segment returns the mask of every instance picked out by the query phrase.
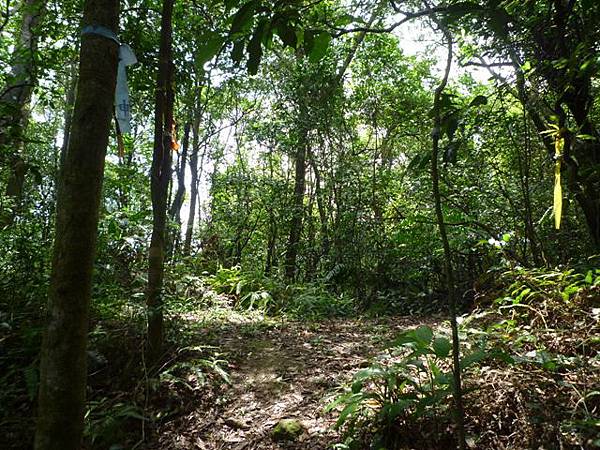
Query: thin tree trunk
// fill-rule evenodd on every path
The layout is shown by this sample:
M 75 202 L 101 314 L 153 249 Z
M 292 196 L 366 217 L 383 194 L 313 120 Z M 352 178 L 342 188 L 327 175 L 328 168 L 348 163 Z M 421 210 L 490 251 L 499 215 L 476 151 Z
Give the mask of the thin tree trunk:
M 59 166 L 59 170 L 61 170 L 66 156 L 70 139 L 73 116 L 73 109 L 75 102 L 75 97 L 77 85 L 77 76 L 74 65 L 69 70 L 67 82 L 67 91 L 65 97 L 64 123 L 63 126 L 63 141 L 60 152 Z
M 452 332 L 453 376 L 454 380 L 453 387 L 453 392 L 457 433 L 458 448 L 462 450 L 466 448 L 464 421 L 464 412 L 462 394 L 460 363 L 460 346 L 456 313 L 456 292 L 450 247 L 442 208 L 439 181 L 438 159 L 439 155 L 439 141 L 441 137 L 442 120 L 441 97 L 447 83 L 450 71 L 452 59 L 452 39 L 449 31 L 443 30 L 448 42 L 448 54 L 444 77 L 435 91 L 433 108 L 434 118 L 434 126 L 432 134 L 432 149 L 431 174 L 436 216 L 444 251 L 444 268 L 448 290 L 450 318 Z
M 181 152 L 176 170 L 177 180 L 177 188 L 169 213 L 170 218 L 176 225 L 172 230 L 172 235 L 169 241 L 170 249 L 170 254 L 172 255 L 178 251 L 181 241 L 181 210 L 186 189 L 185 184 L 185 179 L 187 164 L 187 156 L 189 145 L 189 139 L 191 124 L 186 121 L 184 128 L 184 133 Z
M 311 165 L 315 175 L 315 194 L 319 216 L 320 224 L 321 250 L 319 259 L 327 258 L 329 254 L 330 242 L 329 243 L 328 219 L 323 197 L 323 193 L 321 187 L 321 174 L 312 151 L 309 155 Z
M 285 275 L 288 280 L 294 280 L 297 275 L 297 260 L 302 230 L 302 225 L 304 213 L 304 201 L 306 169 L 306 160 L 308 149 L 308 128 L 306 124 L 309 119 L 309 111 L 306 105 L 300 106 L 300 115 L 299 119 L 300 123 L 298 149 L 295 156 L 294 198 L 292 210 L 292 217 L 290 223 L 290 231 L 285 261 Z M 341 66 L 338 70 L 334 79 L 322 92 L 323 98 L 329 97 L 340 84 L 346 71 L 351 63 L 358 49 L 366 36 L 366 32 L 360 32 L 356 38 L 350 51 Z M 374 22 L 379 14 L 382 7 L 385 3 L 381 2 L 376 8 L 368 22 L 369 26 Z M 305 98 L 299 101 L 304 102 Z
M 190 199 L 190 206 L 186 229 L 184 245 L 184 255 L 189 255 L 191 251 L 191 246 L 195 219 L 196 211 L 196 206 L 198 194 L 198 163 L 199 141 L 199 129 L 200 119 L 198 111 L 196 111 L 193 126 L 193 137 L 192 152 L 190 158 L 191 186 Z
M 77 95 L 73 117 L 71 136 L 58 187 L 56 232 L 49 299 L 47 326 L 42 345 L 38 416 L 35 443 L 35 450 L 80 450 L 82 438 L 86 380 L 86 351 L 93 265 L 97 236 L 98 214 L 100 204 L 104 165 L 113 107 L 118 59 L 118 45 L 105 37 L 89 34 L 82 37 Z M 119 0 L 85 0 L 83 23 L 103 26 L 116 32 Z
M 524 124 L 526 128 L 526 138 L 524 154 L 519 153 L 518 161 L 519 167 L 520 183 L 524 206 L 524 223 L 526 242 L 529 242 L 530 250 L 534 264 L 539 267 L 543 264 L 542 255 L 538 242 L 533 219 L 533 209 L 530 191 L 531 163 L 531 143 L 529 135 L 529 128 L 524 111 Z
M 306 220 L 307 236 L 315 236 L 315 221 L 314 217 L 315 193 L 314 184 L 309 183 L 308 194 L 308 202 L 306 216 Z M 313 242 L 310 246 L 306 260 L 305 272 L 307 280 L 312 281 L 316 275 L 316 271 L 319 259 L 319 251 L 317 248 L 317 243 Z M 311 178 L 309 174 L 309 181 Z
M 187 166 L 187 156 L 189 145 L 189 140 L 191 124 L 188 121 L 184 126 L 184 134 L 182 144 L 182 148 L 180 160 L 176 172 L 178 183 L 177 188 L 171 208 L 170 213 L 171 219 L 181 224 L 180 214 L 186 189 L 185 186 L 185 173 Z
M 302 224 L 304 212 L 304 203 L 306 164 L 307 133 L 304 129 L 300 131 L 300 138 L 298 144 L 298 148 L 295 159 L 295 172 L 294 195 L 292 214 L 292 218 L 290 224 L 290 231 L 286 256 L 286 263 L 285 274 L 287 279 L 291 280 L 295 279 L 297 272 L 297 260 L 298 250 L 302 228 Z M 305 116 L 300 119 L 305 121 Z
M 38 37 L 35 31 L 45 7 L 43 0 L 24 0 L 22 4 L 23 17 L 17 40 L 17 44 L 13 53 L 13 64 L 9 84 L 5 89 L 0 101 L 2 116 L 0 116 L 0 147 L 12 148 L 9 159 L 10 172 L 5 192 L 7 197 L 12 198 L 12 209 L 3 213 L 0 221 L 6 224 L 12 223 L 19 212 L 22 200 L 24 183 L 28 167 L 24 154 L 24 136 L 29 117 L 29 107 L 33 86 L 36 81 L 35 66 L 35 54 L 37 50 Z
M 166 244 L 167 207 L 169 185 L 171 178 L 172 148 L 171 150 L 174 100 L 173 85 L 172 38 L 172 15 L 174 0 L 164 0 L 162 13 L 158 71 L 155 112 L 155 129 L 153 159 L 151 170 L 151 190 L 153 217 L 153 228 L 148 259 L 148 286 L 147 297 L 148 319 L 148 360 L 152 364 L 158 361 L 161 355 L 163 339 L 163 308 L 162 293 Z
M 270 190 L 270 200 L 267 206 L 267 210 L 269 219 L 269 227 L 267 249 L 267 253 L 265 265 L 265 275 L 270 275 L 276 263 L 275 253 L 277 238 L 277 225 L 275 216 L 273 203 L 275 199 L 275 190 L 272 184 Z M 269 179 L 274 180 L 273 153 L 273 147 L 269 147 L 269 152 L 268 160 L 269 168 Z

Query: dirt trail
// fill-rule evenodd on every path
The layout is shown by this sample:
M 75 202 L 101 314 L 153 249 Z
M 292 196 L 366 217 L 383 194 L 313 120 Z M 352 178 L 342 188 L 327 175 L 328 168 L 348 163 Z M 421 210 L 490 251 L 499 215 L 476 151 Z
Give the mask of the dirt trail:
M 379 320 L 355 320 L 343 319 L 313 324 L 288 322 L 266 326 L 252 326 L 226 325 L 217 330 L 219 350 L 230 363 L 229 369 L 231 384 L 221 396 L 220 405 L 211 411 L 194 409 L 188 414 L 160 432 L 160 449 L 236 450 L 287 449 L 326 449 L 339 437 L 333 428 L 335 417 L 322 413 L 328 397 L 342 381 L 348 380 L 357 369 L 365 367 L 395 333 L 418 324 L 414 317 Z M 294 442 L 274 442 L 271 433 L 275 425 L 283 418 L 300 420 L 306 431 Z

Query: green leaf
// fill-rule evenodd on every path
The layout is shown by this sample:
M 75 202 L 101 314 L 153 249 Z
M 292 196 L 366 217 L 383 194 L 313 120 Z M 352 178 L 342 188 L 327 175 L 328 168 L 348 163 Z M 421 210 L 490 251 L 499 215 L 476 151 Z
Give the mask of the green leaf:
M 198 47 L 197 58 L 197 62 L 200 68 L 207 62 L 211 60 L 221 49 L 225 40 L 222 36 L 215 32 L 210 31 L 203 36 L 201 44 Z
M 583 140 L 596 140 L 598 139 L 594 136 L 587 134 L 580 134 L 576 135 L 577 138 Z
M 361 381 L 357 381 L 353 383 L 351 388 L 352 392 L 356 394 L 357 393 L 361 391 L 363 387 L 363 382 Z
M 452 347 L 451 343 L 448 339 L 443 337 L 438 338 L 434 339 L 432 346 L 435 353 L 437 357 L 443 358 L 447 357 L 450 352 Z
M 414 332 L 416 338 L 420 341 L 424 343 L 430 343 L 433 337 L 433 332 L 431 328 L 427 326 L 422 325 L 417 328 Z
M 303 35 L 303 41 L 305 54 L 309 54 L 311 53 L 313 48 L 314 48 L 314 32 L 311 30 L 304 30 Z
M 296 33 L 294 29 L 287 24 L 283 23 L 278 25 L 276 33 L 280 37 L 285 46 L 291 47 L 295 49 L 297 46 L 298 41 Z
M 442 122 L 442 126 L 446 133 L 449 139 L 452 140 L 458 128 L 459 122 L 459 118 L 458 114 L 449 114 L 444 117 Z
M 335 25 L 338 27 L 343 27 L 348 25 L 352 23 L 363 23 L 364 25 L 365 21 L 360 17 L 351 15 L 352 14 L 343 14 L 335 19 Z
M 335 427 L 338 428 L 344 423 L 349 416 L 353 415 L 356 410 L 359 406 L 361 401 L 362 401 L 373 396 L 371 395 L 366 396 L 361 393 L 351 395 L 346 401 L 346 405 L 341 411 L 337 421 Z
M 346 403 L 352 396 L 357 394 L 355 394 L 350 392 L 345 392 L 347 393 L 342 394 L 337 397 L 331 402 L 324 407 L 323 410 L 324 413 L 328 413 L 334 410 L 335 408 L 343 403 Z
M 355 382 L 376 377 L 380 377 L 386 373 L 382 368 L 377 366 L 372 366 L 374 367 L 369 367 L 361 370 L 356 373 L 353 378 Z
M 487 352 L 482 349 L 479 349 L 462 358 L 460 362 L 460 366 L 461 370 L 463 370 L 485 359 L 489 356 Z
M 483 105 L 486 105 L 488 102 L 488 100 L 486 96 L 482 95 L 478 95 L 470 102 L 469 107 L 475 107 Z
M 253 75 L 257 74 L 261 58 L 263 53 L 262 50 L 262 39 L 265 29 L 265 22 L 262 22 L 256 29 L 253 35 L 248 44 L 247 51 L 248 49 L 249 56 L 247 64 L 247 67 L 249 74 Z
M 460 2 L 448 6 L 446 9 L 446 13 L 455 16 L 463 16 L 467 14 L 481 9 L 481 6 L 475 3 L 467 2 Z
M 309 60 L 314 63 L 320 61 L 325 55 L 332 38 L 330 34 L 326 32 L 322 32 L 317 34 L 314 38 L 314 44 L 309 54 Z
M 411 405 L 415 403 L 415 400 L 407 399 L 401 399 L 396 402 L 386 405 L 382 408 L 381 415 L 387 419 L 390 423 L 394 421 L 397 417 L 405 412 Z
M 230 35 L 236 34 L 249 28 L 251 24 L 258 3 L 256 0 L 252 0 L 245 4 L 238 10 L 233 19 L 232 24 L 230 31 Z
M 245 49 L 245 44 L 243 40 L 239 40 L 235 42 L 234 43 L 233 48 L 231 52 L 231 57 L 233 61 L 235 64 L 239 64 L 241 61 L 243 57 L 244 47 Z

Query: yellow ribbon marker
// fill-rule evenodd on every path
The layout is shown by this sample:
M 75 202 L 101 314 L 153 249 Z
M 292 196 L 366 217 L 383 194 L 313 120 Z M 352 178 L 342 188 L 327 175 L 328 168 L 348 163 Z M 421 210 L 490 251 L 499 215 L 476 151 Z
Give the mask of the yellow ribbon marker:
M 564 139 L 559 131 L 555 136 L 555 174 L 554 197 L 554 207 L 555 229 L 560 229 L 562 213 L 562 197 L 561 174 L 561 170 L 562 152 L 564 144 Z

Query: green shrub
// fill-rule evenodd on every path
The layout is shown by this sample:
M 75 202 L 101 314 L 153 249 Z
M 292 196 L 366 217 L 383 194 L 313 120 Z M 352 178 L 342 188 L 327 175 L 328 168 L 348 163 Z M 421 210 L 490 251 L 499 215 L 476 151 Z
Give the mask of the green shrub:
M 376 363 L 359 371 L 354 375 L 351 386 L 338 396 L 326 407 L 326 411 L 340 410 L 335 427 L 345 427 L 347 438 L 346 448 L 362 448 L 365 439 L 369 440 L 370 448 L 390 447 L 402 429 L 407 429 L 416 422 L 423 419 L 438 420 L 443 417 L 447 419 L 448 400 L 452 393 L 453 381 L 451 366 L 451 354 L 452 344 L 446 336 L 435 336 L 431 328 L 426 326 L 421 326 L 415 329 L 405 332 L 398 336 L 391 349 L 388 361 Z M 480 348 L 461 359 L 461 371 L 491 355 Z M 369 431 L 365 437 L 365 430 Z

